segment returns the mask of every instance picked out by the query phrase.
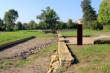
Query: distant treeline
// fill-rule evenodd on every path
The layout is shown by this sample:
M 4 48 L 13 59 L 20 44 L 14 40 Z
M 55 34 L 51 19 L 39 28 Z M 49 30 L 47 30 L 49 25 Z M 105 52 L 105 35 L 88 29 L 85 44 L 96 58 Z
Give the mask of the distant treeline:
M 69 18 L 68 22 L 63 22 L 59 20 L 59 18 L 56 13 L 53 9 L 50 9 L 50 7 L 47 7 L 45 11 L 44 9 L 41 14 L 42 15 L 37 16 L 36 18 L 41 20 L 39 21 L 41 22 L 37 23 L 33 20 L 32 20 L 28 23 L 23 23 L 19 21 L 16 23 L 15 23 L 17 19 L 19 16 L 17 11 L 13 9 L 12 9 L 5 13 L 4 19 L 0 19 L 0 31 L 10 31 L 25 30 L 40 29 L 50 29 L 54 30 L 59 29 L 74 29 L 72 28 L 76 29 L 77 27 L 77 23 L 75 23 L 70 19 Z
M 74 22 L 70 19 L 69 18 L 67 22 L 65 22 L 61 21 L 57 14 L 54 10 L 55 9 L 51 9 L 50 7 L 45 8 L 47 9 L 42 10 L 42 13 L 40 15 L 36 16 L 36 19 L 39 19 L 40 21 L 41 22 L 37 23 L 34 21 L 33 20 L 28 23 L 23 23 L 19 21 L 20 22 L 15 23 L 19 16 L 17 11 L 13 9 L 11 9 L 5 13 L 4 18 L 2 19 L 0 19 L 0 31 L 9 31 L 24 30 L 40 29 L 50 29 L 54 30 L 61 29 L 76 29 L 77 27 L 77 23 Z M 103 30 L 103 26 L 106 25 L 110 25 L 110 4 L 106 4 L 108 3 L 104 0 L 102 2 L 99 9 L 99 13 L 97 15 L 96 12 L 94 9 L 95 8 L 92 8 L 91 4 L 91 0 L 84 0 L 81 2 L 81 6 L 83 13 L 83 17 L 80 21 L 81 24 L 83 24 L 84 28 L 92 29 L 97 30 Z M 107 1 L 110 2 L 109 0 Z
M 92 29 L 90 28 L 97 30 L 102 30 L 103 28 L 103 26 L 108 25 L 110 26 L 110 0 L 102 0 L 102 4 L 101 2 L 98 12 L 98 15 L 96 12 L 94 8 L 92 7 L 91 2 L 93 0 L 82 0 L 81 5 L 81 7 L 83 12 L 83 16 L 82 20 L 85 28 L 87 28 Z
M 51 26 L 46 26 L 45 23 L 42 22 L 37 23 L 33 20 L 28 23 L 23 23 L 19 21 L 20 22 L 14 23 L 10 25 L 10 28 L 8 29 L 8 27 L 6 26 L 6 24 L 3 22 L 3 20 L 0 20 L 0 31 L 34 30 L 34 29 L 51 29 L 52 27 Z M 71 23 L 69 21 L 66 23 L 66 22 L 61 22 L 61 21 L 58 21 L 58 23 L 56 24 L 55 29 L 77 29 L 77 23 L 71 22 Z M 70 24 L 69 23 L 70 23 Z M 8 29 L 8 30 L 7 29 Z

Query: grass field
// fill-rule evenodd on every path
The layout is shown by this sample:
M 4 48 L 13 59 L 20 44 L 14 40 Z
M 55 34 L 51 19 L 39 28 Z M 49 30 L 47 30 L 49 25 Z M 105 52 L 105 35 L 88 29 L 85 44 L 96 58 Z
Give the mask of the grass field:
M 79 63 L 74 65 L 70 67 L 66 73 L 110 73 L 110 47 L 109 49 L 110 45 L 108 44 L 104 44 L 102 45 L 89 45 L 79 46 L 75 45 L 77 46 L 73 45 L 69 46 L 72 52 L 75 54 L 79 61 Z
M 110 34 L 110 30 L 94 30 L 84 29 L 83 32 L 83 36 L 97 36 L 101 34 Z M 61 31 L 60 33 L 65 36 L 77 36 L 77 30 L 72 30 L 68 31 Z
M 23 31 L 10 32 L 0 32 L 0 44 L 8 43 L 9 42 L 21 39 L 32 36 L 34 36 L 38 38 L 50 37 L 51 38 L 55 36 L 56 35 L 49 33 L 50 34 L 46 34 L 42 32 L 37 32 L 41 30 L 21 30 Z
M 85 45 L 81 46 L 73 45 L 69 45 L 69 47 L 71 50 L 76 56 L 79 61 L 79 63 L 73 65 L 67 69 L 65 73 L 110 73 L 110 46 L 109 44 L 103 44 L 99 45 Z M 26 31 L 22 30 L 24 31 L 8 32 L 0 32 L 0 44 L 8 43 L 8 42 L 17 40 L 31 36 L 34 36 L 38 38 L 42 38 L 47 37 L 51 38 L 55 36 L 54 34 L 46 34 L 42 32 L 36 32 L 39 30 L 28 30 Z M 35 55 L 31 60 L 21 60 L 13 65 L 16 67 L 24 64 L 28 63 L 32 62 L 40 56 L 44 55 L 50 51 L 50 50 L 57 49 L 57 44 L 54 44 L 37 53 Z M 87 30 L 83 30 L 84 35 L 96 36 L 104 34 L 106 34 L 110 35 L 110 30 L 105 30 L 99 31 L 93 30 L 89 30 L 85 29 Z M 60 33 L 65 36 L 76 36 L 77 34 L 77 30 L 71 30 L 67 31 L 67 30 L 65 31 L 61 31 Z M 3 67 L 1 68 L 5 68 L 5 67 L 1 65 L 4 65 L 4 63 L 0 62 L 0 65 Z M 110 38 L 103 38 L 104 40 L 107 39 L 106 40 L 110 39 Z M 6 63 L 10 64 L 12 63 L 8 62 Z M 60 71 L 57 73 L 61 73 Z M 63 70 L 64 69 L 60 70 L 63 71 Z
M 69 45 L 69 47 L 74 55 L 76 56 L 79 62 L 80 63 L 74 64 L 70 67 L 68 69 L 62 68 L 57 71 L 60 71 L 56 73 L 110 73 L 110 44 L 98 44 L 96 45 L 85 45 L 81 46 L 73 45 Z M 101 35 L 110 35 L 110 30 L 107 26 L 103 28 L 105 29 L 103 30 L 94 30 L 84 29 L 83 31 L 83 35 L 86 36 L 90 36 L 95 37 Z M 71 30 L 67 31 L 69 30 L 63 30 L 65 31 L 61 31 L 60 33 L 65 36 L 77 36 L 77 30 Z M 106 37 L 108 38 L 103 38 L 99 40 L 110 40 L 110 37 Z

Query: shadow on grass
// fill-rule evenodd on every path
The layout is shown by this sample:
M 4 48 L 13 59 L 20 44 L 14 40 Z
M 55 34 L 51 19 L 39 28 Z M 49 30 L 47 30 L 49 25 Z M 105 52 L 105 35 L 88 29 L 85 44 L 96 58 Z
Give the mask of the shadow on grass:
M 107 40 L 96 40 L 95 39 L 94 44 L 110 44 L 110 40 L 109 39 Z
M 69 46 L 67 45 L 68 48 L 71 54 L 74 59 L 74 62 L 71 64 L 78 64 L 79 62 L 79 61 L 77 57 L 71 50 Z
M 3 51 L 11 47 L 16 46 L 16 45 L 27 41 L 35 38 L 34 36 L 26 38 L 19 40 L 18 40 L 4 44 L 0 45 L 0 51 Z

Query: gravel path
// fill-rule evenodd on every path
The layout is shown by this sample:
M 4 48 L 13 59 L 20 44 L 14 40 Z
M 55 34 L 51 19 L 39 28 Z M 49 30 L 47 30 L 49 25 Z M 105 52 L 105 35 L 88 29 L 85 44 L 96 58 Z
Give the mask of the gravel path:
M 110 35 L 101 35 L 99 36 L 94 38 L 94 40 L 101 39 L 102 38 L 106 38 L 110 37 Z
M 36 38 L 31 40 L 30 40 L 26 42 L 18 44 L 18 45 L 5 49 L 7 50 L 1 51 L 0 52 L 0 58 L 5 57 L 7 57 L 15 55 L 16 53 L 20 53 L 20 52 L 28 50 L 35 47 L 39 47 L 39 46 L 48 42 L 52 40 L 48 38 Z
M 94 41 L 99 39 L 106 38 L 110 37 L 110 35 L 100 35 L 96 37 L 83 37 L 83 44 L 87 44 L 85 45 L 90 44 L 94 44 Z M 66 43 L 70 45 L 71 45 L 75 44 L 76 46 L 77 42 L 77 37 L 68 37 L 64 39 L 70 42 Z

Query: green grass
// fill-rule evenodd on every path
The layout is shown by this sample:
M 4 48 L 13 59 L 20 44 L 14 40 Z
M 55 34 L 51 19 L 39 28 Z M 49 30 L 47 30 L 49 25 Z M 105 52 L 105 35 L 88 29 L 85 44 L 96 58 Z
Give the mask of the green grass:
M 3 63 L 3 61 L 0 61 L 0 65 L 4 64 Z
M 74 65 L 75 66 L 72 66 L 70 71 L 77 73 L 110 73 L 110 47 L 109 49 L 110 45 L 108 44 L 104 44 L 102 45 L 89 45 L 79 46 L 73 45 L 69 46 L 74 54 L 75 54 L 79 61 L 79 63 Z M 74 70 L 72 70 L 72 67 L 74 67 Z M 68 71 L 67 73 L 69 73 Z
M 5 66 L 3 61 L 0 61 L 0 69 L 4 69 L 2 70 L 6 69 L 6 66 Z
M 13 65 L 13 63 L 9 61 L 8 63 L 7 61 L 7 65 Z
M 21 67 L 29 61 L 30 60 L 24 59 L 19 59 L 14 65 L 14 67 Z
M 110 25 L 105 25 L 104 28 L 104 30 L 110 30 Z
M 0 32 L 0 44 L 4 44 L 10 42 L 21 39 L 26 38 L 32 36 L 34 36 L 38 38 L 49 37 L 51 38 L 55 36 L 56 35 L 49 33 L 50 34 L 46 34 L 42 32 L 36 32 L 41 30 L 21 30 L 23 31 L 10 32 Z
M 57 43 L 56 43 L 54 44 L 53 44 L 50 46 L 37 53 L 36 54 L 33 58 L 35 59 L 39 57 L 40 56 L 45 54 L 51 50 L 57 50 Z
M 110 34 L 110 30 L 94 30 L 84 29 L 83 32 L 83 36 L 89 36 L 87 35 L 92 36 L 97 36 L 101 34 Z M 68 31 L 61 31 L 60 33 L 65 36 L 77 36 L 77 30 L 69 30 L 71 31 L 66 32 Z
M 7 68 L 3 65 L 1 65 L 0 68 L 1 69 L 5 70 Z
M 109 49 L 110 45 L 108 44 L 103 44 L 99 45 L 82 45 L 84 46 L 71 45 L 69 46 L 72 51 L 76 56 L 78 58 L 79 62 L 78 64 L 75 64 L 68 69 L 65 73 L 110 73 L 110 47 Z M 93 37 L 101 35 L 110 35 L 110 30 L 108 26 L 104 26 L 104 30 L 93 30 L 85 29 L 83 30 L 83 34 L 84 36 L 88 36 L 88 35 Z M 77 36 L 77 30 L 68 30 L 66 31 L 67 30 L 59 32 L 64 36 Z M 99 40 L 106 40 L 110 39 L 110 38 L 103 38 L 101 39 Z
M 103 41 L 110 40 L 110 37 L 106 37 L 106 38 L 97 39 Z

